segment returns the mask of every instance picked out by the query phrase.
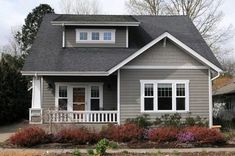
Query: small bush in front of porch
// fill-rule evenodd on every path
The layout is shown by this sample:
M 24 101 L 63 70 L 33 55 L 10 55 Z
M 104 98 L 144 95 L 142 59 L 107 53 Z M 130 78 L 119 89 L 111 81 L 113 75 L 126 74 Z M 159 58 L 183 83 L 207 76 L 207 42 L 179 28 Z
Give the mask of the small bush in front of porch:
M 179 131 L 177 128 L 167 127 L 163 127 L 159 128 L 152 128 L 148 130 L 147 131 L 147 139 L 149 139 L 151 141 L 160 143 L 161 142 L 165 142 L 176 141 L 177 139 L 177 135 Z
M 129 123 L 125 123 L 127 124 L 119 125 L 111 125 L 104 129 L 100 132 L 101 136 L 110 140 L 112 140 L 118 142 L 127 142 L 137 140 L 139 140 L 143 138 L 143 135 L 144 129 L 141 128 L 135 124 Z
M 10 142 L 11 144 L 23 147 L 29 147 L 40 144 L 44 143 L 48 141 L 48 134 L 42 129 L 38 127 L 27 127 L 29 128 L 22 129 L 17 132 L 10 137 Z
M 151 122 L 148 114 L 144 114 L 142 115 L 141 115 L 135 118 L 130 118 L 126 120 L 126 123 L 130 123 L 135 124 L 142 128 L 147 128 L 151 126 L 152 125 L 154 124 Z
M 61 143 L 66 143 L 81 144 L 92 144 L 96 143 L 100 139 L 99 134 L 96 133 L 88 130 L 89 129 L 83 128 L 66 128 L 68 129 L 63 129 L 56 134 L 55 135 L 56 140 L 54 141 Z

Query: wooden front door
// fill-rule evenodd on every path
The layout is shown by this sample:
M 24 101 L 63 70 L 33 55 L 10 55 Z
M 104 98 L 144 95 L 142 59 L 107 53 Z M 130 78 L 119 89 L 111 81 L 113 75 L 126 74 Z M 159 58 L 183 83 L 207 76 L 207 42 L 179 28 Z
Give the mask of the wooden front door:
M 85 111 L 86 103 L 86 91 L 85 87 L 76 87 L 74 88 L 73 89 L 73 111 Z

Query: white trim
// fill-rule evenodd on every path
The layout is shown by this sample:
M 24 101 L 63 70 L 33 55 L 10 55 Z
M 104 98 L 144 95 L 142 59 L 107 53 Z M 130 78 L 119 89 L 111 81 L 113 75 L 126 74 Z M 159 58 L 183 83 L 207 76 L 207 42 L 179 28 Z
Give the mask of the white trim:
M 117 110 L 118 112 L 117 117 L 117 121 L 120 126 L 120 70 L 118 70 L 117 73 Z
M 64 49 L 65 45 L 65 27 L 66 26 L 62 25 L 62 46 Z
M 126 30 L 126 48 L 130 47 L 129 46 L 129 29 L 127 25 Z
M 209 127 L 210 129 L 213 125 L 213 109 L 212 106 L 213 108 L 212 103 L 212 85 L 211 76 L 211 72 L 212 71 L 208 70 L 208 79 L 209 93 Z
M 115 44 L 116 35 L 114 34 L 116 34 L 116 30 L 114 29 L 76 29 L 76 43 L 89 44 Z M 87 40 L 80 40 L 80 33 L 82 32 L 86 32 L 87 34 Z M 104 40 L 104 33 L 106 32 L 110 32 L 111 34 L 111 40 Z M 99 33 L 99 40 L 92 40 L 92 33 L 95 32 Z
M 185 113 L 189 112 L 189 80 L 140 80 L 140 89 L 141 95 L 140 93 L 141 105 L 141 113 L 175 113 L 173 112 L 181 113 Z M 172 85 L 172 110 L 158 110 L 158 104 L 157 100 L 158 94 L 157 85 L 160 83 L 171 83 Z M 153 84 L 154 93 L 153 97 L 154 99 L 153 110 L 148 111 L 144 110 L 144 97 L 145 99 L 144 92 L 144 85 L 147 83 Z M 185 110 L 176 110 L 176 97 L 177 99 L 176 92 L 176 85 L 178 84 L 185 84 Z
M 97 82 L 55 82 L 56 89 L 55 94 L 56 92 L 55 101 L 55 107 L 58 108 L 59 86 L 66 86 L 67 88 L 67 96 L 68 102 L 67 109 L 68 107 L 67 111 L 73 111 L 73 93 L 72 89 L 78 87 L 85 88 L 85 103 L 86 103 L 85 107 L 85 111 L 90 110 L 91 106 L 90 102 L 91 98 L 91 93 L 90 95 L 91 87 L 92 86 L 97 86 L 99 87 L 99 91 L 100 107 L 102 110 L 103 106 L 103 83 Z
M 80 23 L 73 21 L 51 21 L 51 24 L 54 25 L 64 25 L 79 26 L 139 26 L 140 22 L 110 22 L 94 23 Z
M 167 32 L 164 33 L 146 45 L 134 53 L 117 65 L 109 70 L 109 74 L 111 74 L 135 58 L 157 43 L 166 37 L 173 41 L 174 42 L 189 53 L 194 56 L 201 61 L 205 63 L 205 64 L 213 69 L 218 72 L 222 72 L 222 69 L 221 69 L 213 64 L 209 61 L 203 57 L 186 45 L 169 33 Z
M 128 65 L 130 66 L 124 66 L 120 69 L 208 69 L 208 67 L 206 66 L 137 66 L 139 65 L 134 66 Z
M 33 83 L 32 98 L 32 104 L 31 108 L 35 109 L 34 108 L 40 109 L 41 107 L 42 93 L 42 89 L 41 85 L 42 87 L 41 80 L 42 82 L 41 77 L 35 76 L 37 77 L 33 77 L 33 81 L 32 79 Z
M 49 76 L 106 76 L 111 75 L 108 72 L 102 71 L 101 72 L 93 71 L 78 72 L 66 71 L 21 71 L 22 75 L 29 76 L 35 75 L 35 74 L 39 76 L 46 76 L 44 75 Z

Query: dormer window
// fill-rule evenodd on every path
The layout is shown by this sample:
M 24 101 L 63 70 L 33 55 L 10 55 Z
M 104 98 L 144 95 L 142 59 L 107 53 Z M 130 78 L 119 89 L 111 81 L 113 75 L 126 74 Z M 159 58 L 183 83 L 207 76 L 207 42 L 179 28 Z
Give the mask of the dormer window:
M 92 40 L 99 40 L 99 32 L 92 32 Z
M 88 38 L 87 32 L 80 32 L 80 38 L 78 39 L 83 40 L 87 40 Z
M 115 42 L 115 29 L 76 29 L 76 43 L 91 44 L 98 44 L 96 43 L 103 44 L 114 44 Z

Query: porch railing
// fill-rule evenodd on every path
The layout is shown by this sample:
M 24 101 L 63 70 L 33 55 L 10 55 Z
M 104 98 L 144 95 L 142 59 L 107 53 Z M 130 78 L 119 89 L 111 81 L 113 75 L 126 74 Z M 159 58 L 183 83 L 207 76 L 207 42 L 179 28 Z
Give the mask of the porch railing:
M 44 122 L 47 123 L 117 123 L 118 119 L 118 112 L 116 111 L 70 111 L 72 112 L 66 111 L 59 111 L 49 110 L 45 110 L 44 113 Z

